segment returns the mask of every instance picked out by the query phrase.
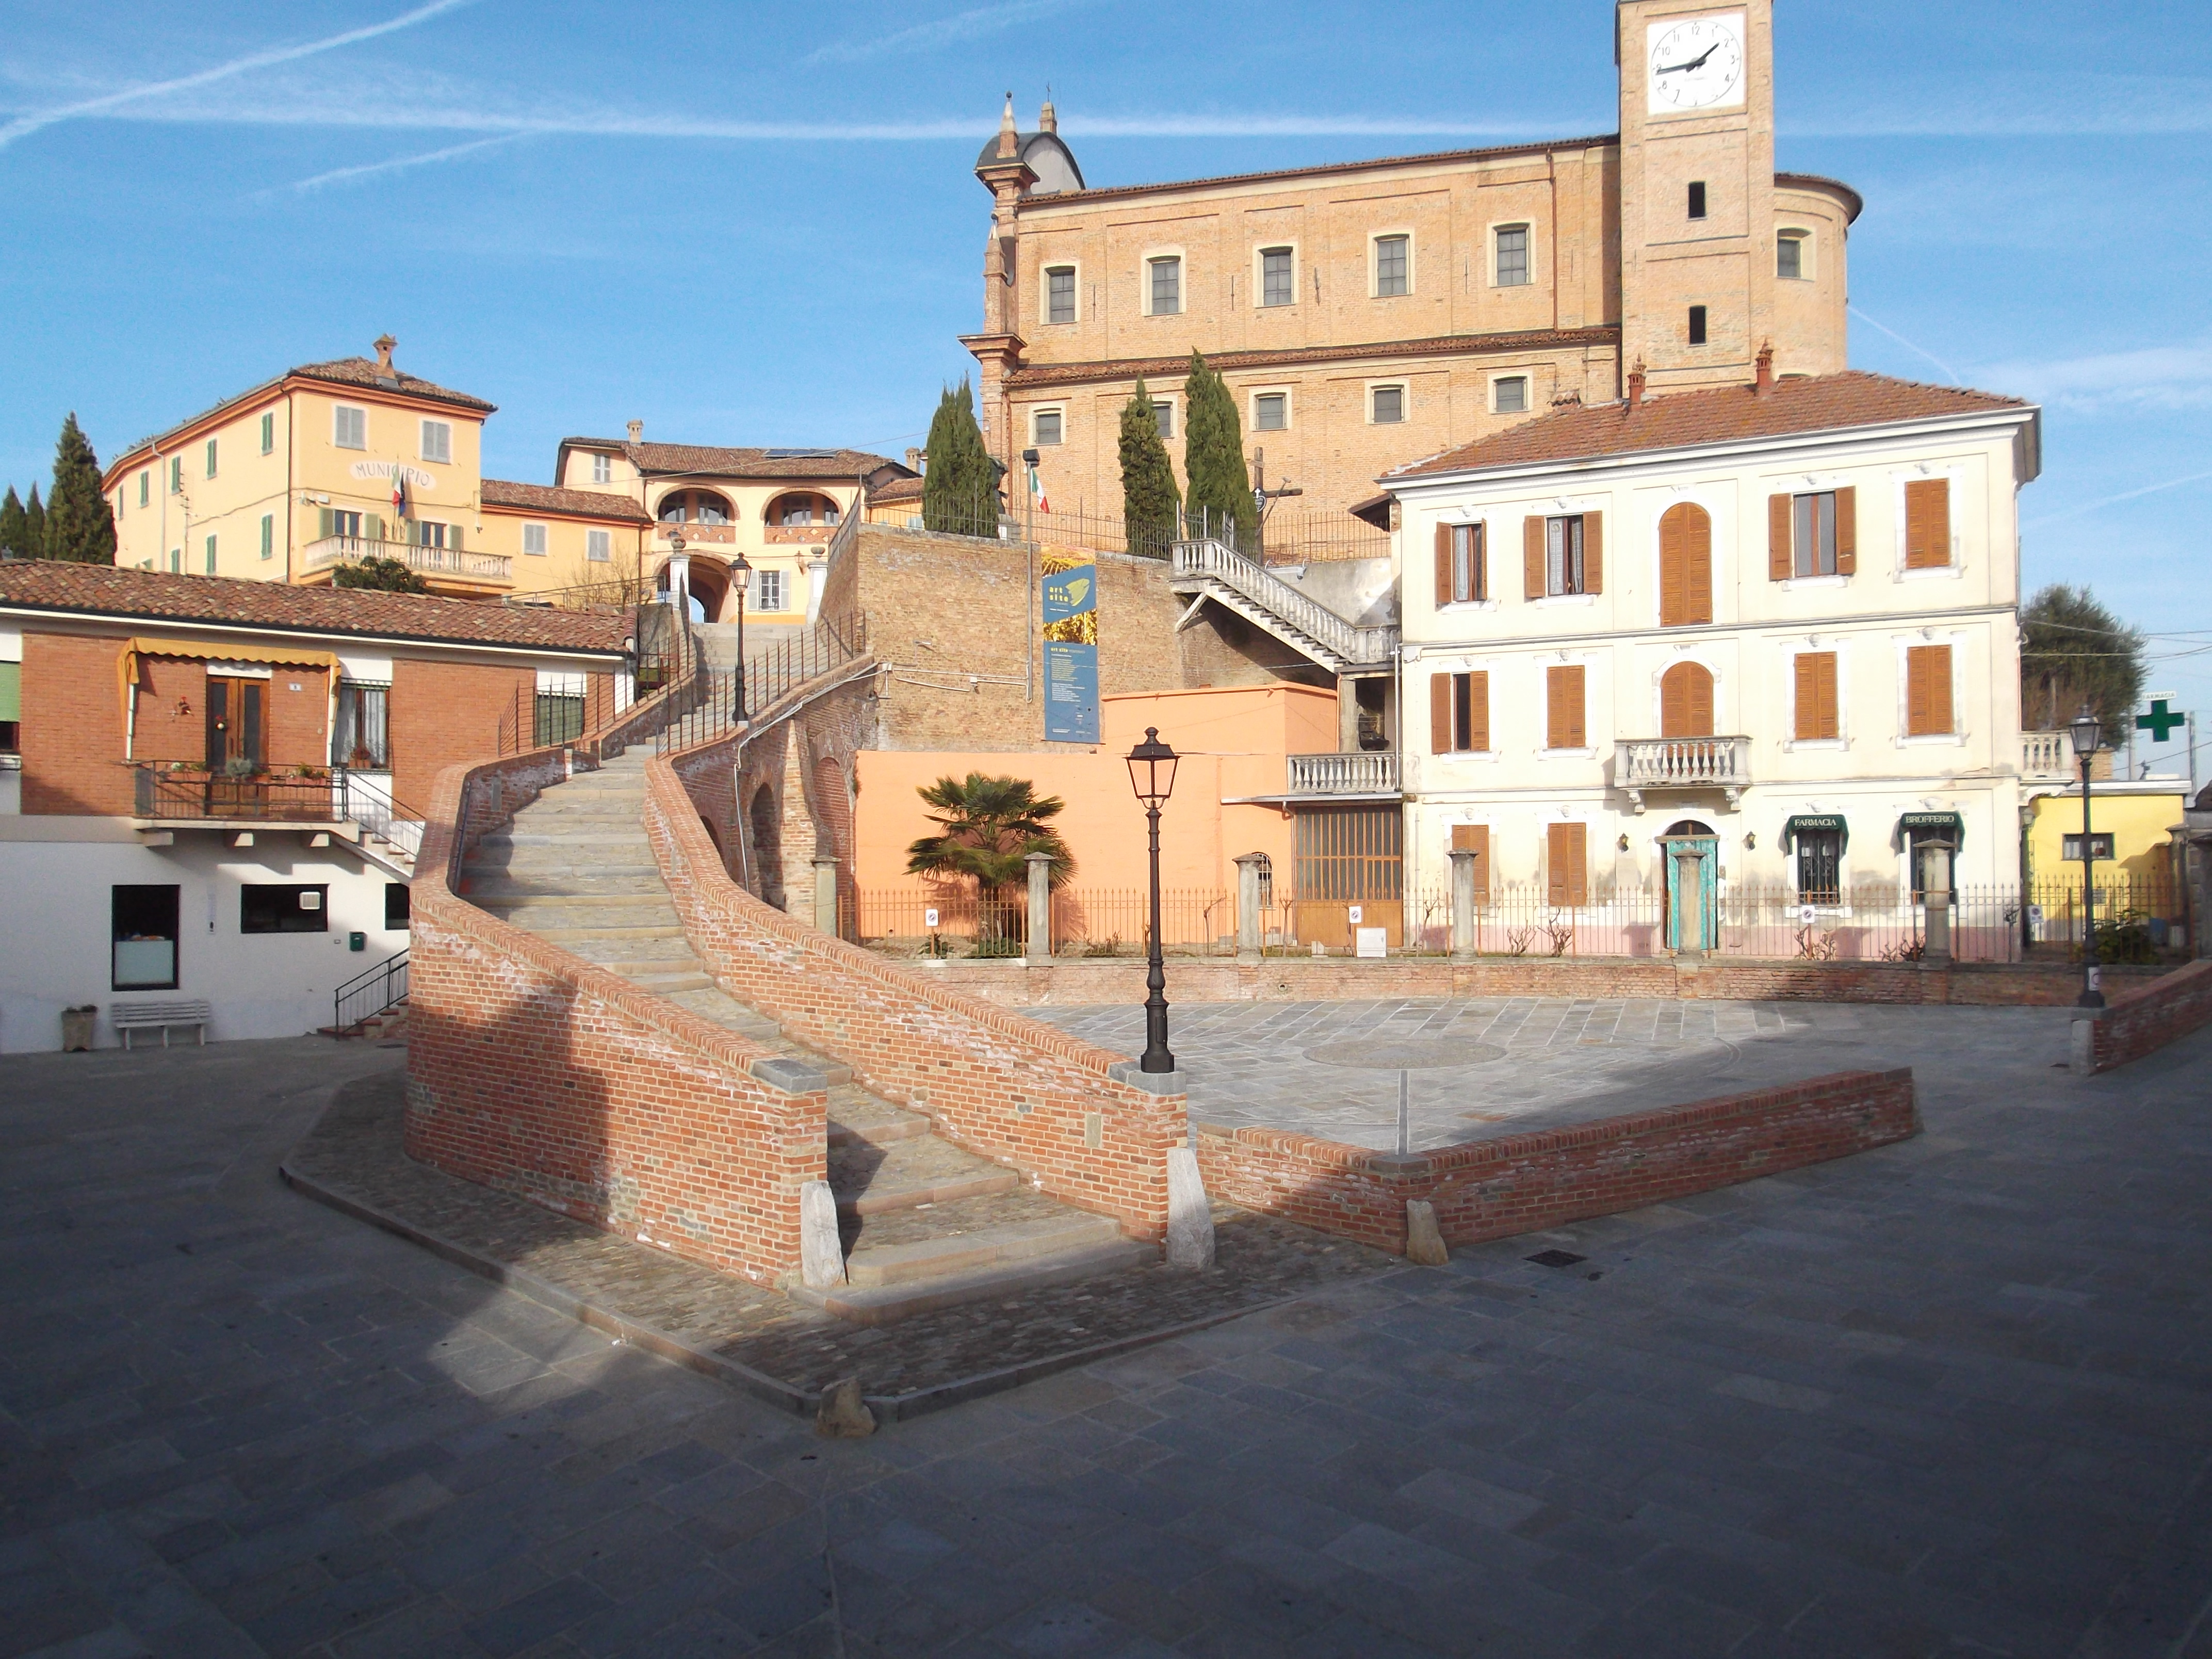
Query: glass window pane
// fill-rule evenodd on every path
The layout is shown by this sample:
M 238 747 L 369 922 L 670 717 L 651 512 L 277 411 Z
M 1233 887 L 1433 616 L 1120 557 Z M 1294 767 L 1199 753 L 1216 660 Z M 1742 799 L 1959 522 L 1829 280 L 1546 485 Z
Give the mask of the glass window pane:
M 1172 439 L 1174 435 L 1174 405 L 1168 402 L 1156 402 L 1153 406 L 1160 436 L 1164 439 Z
M 1786 235 L 1778 240 L 1778 276 L 1783 279 L 1802 279 L 1803 273 L 1802 260 L 1803 238 Z
M 1390 236 L 1378 239 L 1376 244 L 1376 284 L 1378 296 L 1401 295 L 1408 292 L 1408 239 L 1403 236 Z
M 1528 406 L 1528 382 L 1525 377 L 1508 377 L 1497 381 L 1497 412 L 1524 412 Z
M 1376 423 L 1395 423 L 1403 421 L 1404 390 L 1398 386 L 1376 387 L 1373 393 L 1373 418 Z
M 1056 446 L 1061 443 L 1061 412 L 1057 410 L 1043 410 L 1038 412 L 1036 418 L 1036 441 L 1038 446 Z
M 1075 273 L 1073 268 L 1059 268 L 1048 271 L 1048 321 L 1055 324 L 1071 324 L 1076 321 Z
M 1152 315 L 1177 314 L 1180 310 L 1180 259 L 1161 258 L 1151 262 Z
M 1261 394 L 1255 399 L 1255 426 L 1259 430 L 1281 430 L 1286 428 L 1286 395 L 1280 393 Z
M 1526 284 L 1528 281 L 1528 231 L 1526 226 L 1501 228 L 1497 233 L 1497 283 L 1501 286 Z
M 1291 304 L 1295 298 L 1291 252 L 1288 249 L 1265 250 L 1262 254 L 1263 306 L 1276 306 Z

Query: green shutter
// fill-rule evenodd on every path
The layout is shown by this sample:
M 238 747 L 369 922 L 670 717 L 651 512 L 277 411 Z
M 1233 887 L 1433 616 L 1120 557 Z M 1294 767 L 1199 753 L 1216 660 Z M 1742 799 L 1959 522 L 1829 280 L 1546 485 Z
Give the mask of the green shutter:
M 447 527 L 447 545 L 450 550 L 457 551 L 460 550 L 462 546 L 462 526 L 458 524 L 453 524 Z
M 265 561 L 273 557 L 273 535 L 274 521 L 273 515 L 264 514 L 260 521 L 260 557 Z
M 372 541 L 384 540 L 384 526 L 380 515 L 370 513 L 364 517 L 364 538 Z
M 21 720 L 21 664 L 17 662 L 0 662 L 0 721 L 13 722 Z
M 319 508 L 319 538 L 325 539 L 330 538 L 335 533 L 334 510 L 329 507 Z
M 274 445 L 274 413 L 264 413 L 260 419 L 261 452 L 265 454 L 272 453 Z

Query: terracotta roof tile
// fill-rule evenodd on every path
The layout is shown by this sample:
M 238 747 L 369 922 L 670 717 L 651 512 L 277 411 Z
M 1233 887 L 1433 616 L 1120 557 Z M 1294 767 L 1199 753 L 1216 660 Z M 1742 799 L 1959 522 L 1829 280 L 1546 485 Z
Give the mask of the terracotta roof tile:
M 490 413 L 497 407 L 488 401 L 440 386 L 395 368 L 389 376 L 380 379 L 379 367 L 374 360 L 357 356 L 292 368 L 289 374 L 306 379 L 398 392 L 409 395 Z
M 307 632 L 594 653 L 619 653 L 632 625 L 627 614 L 605 615 L 368 590 L 298 586 L 283 583 L 177 574 L 97 565 L 44 561 L 0 561 L 0 605 L 52 612 L 195 623 L 242 625 L 283 632 Z
M 851 481 L 885 465 L 902 465 L 884 456 L 842 448 L 804 448 L 723 447 L 575 436 L 564 439 L 561 447 L 622 453 L 646 475 L 690 474 L 775 480 L 793 479 Z
M 1623 401 L 1564 409 L 1436 456 L 1407 464 L 1383 476 L 1386 483 L 1451 473 L 1572 460 L 1990 411 L 2032 408 L 2022 399 L 1963 388 L 1917 383 L 1859 371 L 1847 371 L 1825 376 L 1784 378 L 1763 398 L 1749 386 L 1725 386 L 1647 398 L 1632 411 Z
M 608 492 L 567 489 L 486 477 L 482 480 L 482 503 L 487 507 L 501 507 L 618 520 L 625 523 L 647 524 L 651 519 L 635 501 Z
M 921 477 L 895 480 L 871 490 L 869 499 L 872 503 L 893 503 L 920 501 L 922 497 L 925 481 Z

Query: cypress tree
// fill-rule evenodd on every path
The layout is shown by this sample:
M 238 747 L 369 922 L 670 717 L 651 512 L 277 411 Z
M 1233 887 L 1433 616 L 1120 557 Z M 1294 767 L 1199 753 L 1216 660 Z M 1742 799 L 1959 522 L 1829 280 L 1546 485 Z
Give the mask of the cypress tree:
M 1120 464 L 1124 492 L 1124 520 L 1128 551 L 1152 556 L 1164 556 L 1175 538 L 1180 499 L 1170 458 L 1161 437 L 1151 394 L 1140 378 L 1121 415 L 1119 439 Z
M 0 556 L 20 559 L 33 556 L 27 545 L 25 508 L 11 484 L 6 491 L 4 501 L 0 501 Z
M 1186 512 L 1188 518 L 1208 524 L 1211 533 L 1225 541 L 1232 538 L 1224 526 L 1233 526 L 1235 546 L 1246 550 L 1256 548 L 1257 514 L 1242 447 L 1241 424 L 1232 396 L 1220 377 L 1194 349 L 1186 384 Z
M 38 485 L 33 483 L 24 510 L 23 557 L 43 558 L 46 556 L 46 510 L 41 501 Z
M 44 556 L 56 560 L 112 565 L 115 553 L 115 532 L 111 508 L 103 493 L 97 457 L 71 411 L 66 418 L 58 441 L 52 490 L 46 508 Z
M 996 536 L 999 520 L 996 472 L 987 451 L 975 418 L 971 386 L 964 378 L 957 390 L 948 389 L 942 395 L 927 437 L 927 464 L 923 489 L 923 517 L 926 529 L 948 533 Z

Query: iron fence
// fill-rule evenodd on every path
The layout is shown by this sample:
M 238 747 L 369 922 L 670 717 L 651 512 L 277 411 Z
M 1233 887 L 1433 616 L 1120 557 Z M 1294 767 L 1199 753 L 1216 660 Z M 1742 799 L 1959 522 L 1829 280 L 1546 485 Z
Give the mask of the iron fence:
M 1060 509 L 1026 511 L 1018 494 L 1006 499 L 997 495 L 927 510 L 917 501 L 905 517 L 908 526 L 944 533 L 1015 542 L 1030 540 L 1047 547 L 1167 559 L 1177 539 L 1211 537 L 1236 546 L 1238 532 L 1203 509 L 1180 514 L 1174 526 L 1130 526 L 1122 515 L 1079 504 Z M 1247 553 L 1270 564 L 1291 564 L 1390 556 L 1390 535 L 1342 511 L 1278 507 L 1267 513 Z
M 339 781 L 327 772 L 303 777 L 206 771 L 197 767 L 167 767 L 142 763 L 135 767 L 134 811 L 137 817 L 185 821 L 337 822 L 342 819 Z
M 364 1022 L 408 1000 L 408 953 L 404 950 L 338 987 L 334 993 L 333 1033 L 343 1036 L 358 1030 Z
M 823 620 L 805 632 L 749 654 L 739 665 L 720 670 L 700 663 L 692 672 L 692 694 L 679 698 L 655 734 L 656 753 L 663 755 L 715 740 L 760 714 L 799 685 L 859 659 L 865 652 L 865 619 L 856 617 L 842 623 Z

